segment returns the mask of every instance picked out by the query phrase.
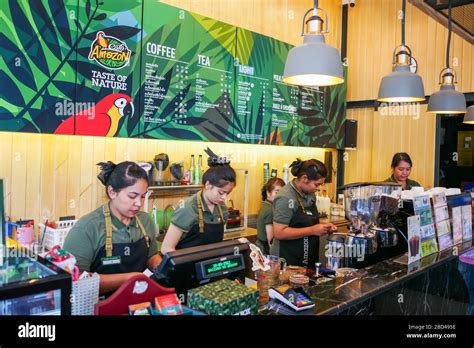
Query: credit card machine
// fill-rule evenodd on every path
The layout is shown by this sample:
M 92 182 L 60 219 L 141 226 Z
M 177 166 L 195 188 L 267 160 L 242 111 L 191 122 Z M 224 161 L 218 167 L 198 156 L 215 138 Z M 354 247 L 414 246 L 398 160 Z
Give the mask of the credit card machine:
M 306 310 L 315 306 L 314 302 L 310 298 L 306 292 L 301 287 L 295 288 L 294 289 L 287 285 L 269 289 L 269 298 L 276 299 L 284 303 L 296 311 Z

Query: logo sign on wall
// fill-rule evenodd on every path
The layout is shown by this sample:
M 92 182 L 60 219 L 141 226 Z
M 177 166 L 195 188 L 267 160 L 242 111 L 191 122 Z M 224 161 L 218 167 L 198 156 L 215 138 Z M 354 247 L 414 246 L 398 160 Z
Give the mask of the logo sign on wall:
M 106 36 L 104 32 L 99 31 L 95 40 L 93 41 L 89 55 L 89 60 L 93 60 L 102 66 L 109 69 L 121 69 L 129 63 L 131 52 L 127 47 L 126 43 L 115 37 L 111 36 Z

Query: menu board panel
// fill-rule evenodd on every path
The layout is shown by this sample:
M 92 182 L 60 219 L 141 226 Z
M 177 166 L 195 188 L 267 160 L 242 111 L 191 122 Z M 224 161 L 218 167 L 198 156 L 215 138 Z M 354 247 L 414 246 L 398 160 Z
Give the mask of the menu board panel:
M 301 88 L 284 84 L 282 80 L 286 58 L 293 45 L 272 38 L 153 0 L 83 0 L 0 3 L 8 25 L 2 32 L 2 59 L 0 63 L 2 82 L 0 113 L 0 130 L 46 133 L 190 140 L 339 148 L 343 148 L 346 84 L 330 87 Z

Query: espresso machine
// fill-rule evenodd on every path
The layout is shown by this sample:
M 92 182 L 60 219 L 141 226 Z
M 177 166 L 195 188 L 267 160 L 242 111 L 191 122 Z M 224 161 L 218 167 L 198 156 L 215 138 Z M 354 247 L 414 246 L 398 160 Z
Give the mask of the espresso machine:
M 328 267 L 333 269 L 342 267 L 363 268 L 403 252 L 399 249 L 400 231 L 393 222 L 398 212 L 398 204 L 401 192 L 401 186 L 393 183 L 374 183 L 364 182 L 350 184 L 339 188 L 344 194 L 345 216 L 350 221 L 348 234 L 335 234 L 329 237 L 326 249 L 326 255 L 328 259 Z

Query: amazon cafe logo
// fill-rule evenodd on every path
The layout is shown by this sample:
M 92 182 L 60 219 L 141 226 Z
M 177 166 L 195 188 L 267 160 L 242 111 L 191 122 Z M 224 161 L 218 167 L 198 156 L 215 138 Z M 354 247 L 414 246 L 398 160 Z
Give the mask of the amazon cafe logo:
M 126 43 L 112 36 L 106 36 L 104 32 L 99 31 L 93 43 L 92 44 L 88 59 L 96 62 L 100 65 L 106 68 L 116 70 L 125 67 L 128 63 L 132 52 L 127 47 Z

